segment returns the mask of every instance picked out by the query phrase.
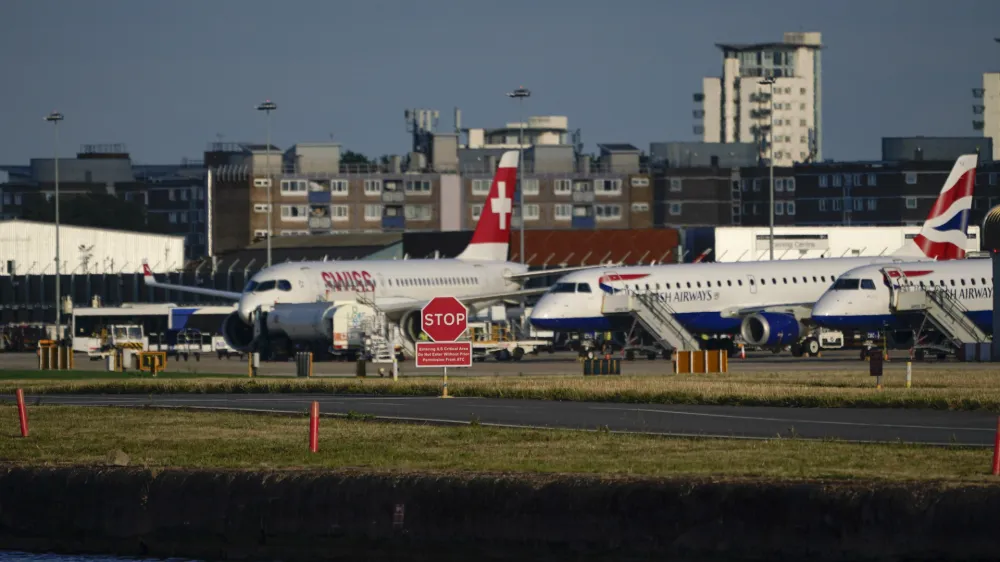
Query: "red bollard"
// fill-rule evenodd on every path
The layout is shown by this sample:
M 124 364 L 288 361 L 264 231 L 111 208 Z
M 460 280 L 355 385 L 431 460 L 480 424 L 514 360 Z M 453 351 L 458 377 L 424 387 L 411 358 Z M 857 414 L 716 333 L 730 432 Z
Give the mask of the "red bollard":
M 16 392 L 18 411 L 20 424 L 21 437 L 27 437 L 29 433 L 27 416 L 23 390 L 19 388 Z
M 318 439 L 319 417 L 319 403 L 315 400 L 312 404 L 310 418 L 309 445 L 310 451 L 314 453 L 318 452 Z
M 994 452 L 992 462 L 992 475 L 996 476 L 1000 475 L 1000 417 L 998 417 L 997 431 L 995 437 Z

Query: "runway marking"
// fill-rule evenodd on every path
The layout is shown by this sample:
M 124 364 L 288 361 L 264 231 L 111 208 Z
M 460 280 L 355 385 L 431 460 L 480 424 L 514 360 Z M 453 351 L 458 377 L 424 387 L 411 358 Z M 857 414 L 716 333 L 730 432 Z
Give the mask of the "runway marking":
M 609 410 L 656 413 L 667 414 L 749 420 L 756 421 L 767 421 L 791 423 L 820 424 L 871 427 L 890 427 L 911 429 L 994 432 L 996 428 L 973 428 L 896 424 L 865 423 L 861 422 L 829 421 L 766 417 L 758 416 L 743 416 L 727 414 L 719 414 L 658 409 L 603 407 L 590 407 L 594 410 Z

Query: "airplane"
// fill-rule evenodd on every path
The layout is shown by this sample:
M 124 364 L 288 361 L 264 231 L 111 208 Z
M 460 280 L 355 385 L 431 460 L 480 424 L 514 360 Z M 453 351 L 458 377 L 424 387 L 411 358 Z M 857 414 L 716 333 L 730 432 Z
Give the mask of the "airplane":
M 891 305 L 894 298 L 898 304 L 898 293 L 912 291 L 945 292 L 960 305 L 959 311 L 987 336 L 993 333 L 993 296 L 994 284 L 992 259 L 968 259 L 933 263 L 924 262 L 895 264 L 891 267 L 873 265 L 856 268 L 844 273 L 817 301 L 813 309 L 813 319 L 818 325 L 832 329 L 866 332 L 886 332 L 887 344 L 893 347 L 913 347 L 924 319 L 923 310 L 893 312 Z M 943 334 L 936 334 L 926 339 L 940 347 L 948 347 L 943 341 Z
M 607 316 L 602 313 L 605 296 L 624 290 L 640 294 L 652 294 L 671 311 L 674 319 L 691 334 L 740 334 L 749 345 L 770 348 L 776 352 L 789 345 L 794 356 L 815 355 L 820 352 L 820 343 L 810 317 L 813 304 L 844 272 L 863 265 L 938 260 L 958 260 L 966 255 L 968 217 L 971 207 L 978 156 L 970 153 L 957 159 L 919 234 L 889 256 L 765 261 L 761 262 L 699 263 L 623 267 L 615 270 L 573 272 L 562 277 L 536 302 L 529 320 L 537 328 L 561 332 L 622 332 L 630 329 L 634 320 L 618 316 Z M 721 347 L 734 354 L 736 345 L 731 337 L 704 342 L 703 347 Z
M 440 296 L 454 296 L 470 309 L 470 314 L 500 303 L 542 293 L 546 288 L 523 289 L 524 281 L 537 276 L 550 276 L 560 271 L 527 271 L 526 265 L 507 261 L 510 241 L 512 206 L 518 168 L 518 151 L 506 151 L 501 158 L 484 207 L 470 242 L 464 251 L 454 259 L 373 260 L 344 263 L 333 261 L 280 263 L 266 268 L 253 275 L 241 293 L 158 282 L 144 262 L 144 280 L 148 286 L 222 298 L 238 302 L 236 310 L 226 318 L 220 330 L 229 347 L 242 352 L 258 351 L 268 344 L 288 348 L 290 343 L 304 343 L 324 351 L 329 344 L 333 303 L 364 302 L 374 305 L 395 329 L 412 343 L 420 336 L 420 310 L 430 299 Z

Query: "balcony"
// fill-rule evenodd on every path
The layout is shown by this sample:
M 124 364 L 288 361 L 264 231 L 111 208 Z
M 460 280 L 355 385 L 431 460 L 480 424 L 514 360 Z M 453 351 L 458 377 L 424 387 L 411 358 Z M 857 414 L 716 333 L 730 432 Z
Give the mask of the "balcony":
M 983 98 L 985 93 L 985 89 L 981 88 L 974 88 L 972 89 L 973 97 L 977 99 L 981 99 Z
M 696 103 L 700 103 L 704 101 L 704 94 L 702 93 L 694 93 L 693 96 L 693 101 Z
M 319 230 L 329 230 L 332 226 L 332 222 L 330 217 L 326 216 L 322 216 L 318 217 L 314 216 L 309 218 L 308 223 L 310 229 Z
M 754 93 L 749 95 L 749 102 L 760 103 L 765 103 L 771 101 L 771 94 L 765 93 Z
M 771 113 L 770 109 L 758 109 L 750 111 L 750 117 L 753 119 L 760 119 L 767 118 Z
M 385 204 L 403 204 L 405 201 L 405 193 L 401 191 L 383 191 L 382 196 L 382 202 Z
M 595 200 L 595 194 L 591 191 L 586 192 L 574 192 L 572 195 L 572 203 L 593 203 Z

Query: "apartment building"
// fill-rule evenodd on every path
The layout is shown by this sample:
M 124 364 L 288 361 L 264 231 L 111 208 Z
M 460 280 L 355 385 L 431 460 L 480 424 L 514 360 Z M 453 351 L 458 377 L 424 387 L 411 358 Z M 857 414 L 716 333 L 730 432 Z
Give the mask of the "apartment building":
M 770 144 L 773 139 L 773 156 L 775 165 L 785 167 L 802 162 L 822 159 L 821 33 L 816 32 L 784 33 L 783 42 L 744 44 L 717 44 L 723 55 L 721 77 L 704 77 L 701 92 L 695 94 L 695 132 L 707 143 L 755 143 L 762 159 L 772 158 Z
M 1000 160 L 1000 72 L 983 73 L 982 88 L 973 88 L 973 95 L 974 99 L 973 110 L 974 117 L 973 124 L 973 129 L 982 131 L 984 137 L 992 139 L 993 150 L 992 155 L 993 160 Z

